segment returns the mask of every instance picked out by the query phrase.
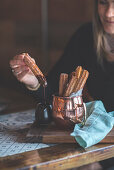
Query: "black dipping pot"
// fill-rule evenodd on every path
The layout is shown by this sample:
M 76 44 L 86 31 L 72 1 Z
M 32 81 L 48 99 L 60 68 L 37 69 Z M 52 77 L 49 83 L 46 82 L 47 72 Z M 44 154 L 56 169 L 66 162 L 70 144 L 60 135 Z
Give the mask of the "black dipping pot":
M 52 120 L 52 106 L 48 104 L 46 104 L 38 103 L 36 108 L 35 115 L 35 121 L 37 124 L 38 125 L 42 125 L 49 124 Z

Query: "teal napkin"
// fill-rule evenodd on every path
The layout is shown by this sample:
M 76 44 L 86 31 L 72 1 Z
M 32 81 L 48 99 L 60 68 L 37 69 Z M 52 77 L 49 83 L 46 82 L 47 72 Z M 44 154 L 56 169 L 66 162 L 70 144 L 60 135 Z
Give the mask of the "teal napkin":
M 84 148 L 86 148 L 98 143 L 110 132 L 114 125 L 114 111 L 110 112 L 107 113 L 103 104 L 102 101 L 94 101 L 92 102 L 86 103 L 87 113 L 88 118 L 87 119 L 84 126 L 83 126 L 80 124 L 76 124 L 74 128 L 74 130 L 71 134 L 71 136 L 74 136 L 76 140 L 79 144 L 81 146 Z

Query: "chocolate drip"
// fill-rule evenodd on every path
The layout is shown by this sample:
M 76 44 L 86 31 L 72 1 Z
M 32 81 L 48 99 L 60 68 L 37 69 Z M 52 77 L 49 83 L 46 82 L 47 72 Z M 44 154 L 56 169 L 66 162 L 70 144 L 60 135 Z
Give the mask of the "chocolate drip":
M 47 87 L 47 82 L 45 77 L 41 75 L 38 75 L 36 76 L 40 84 L 44 86 L 42 87 Z

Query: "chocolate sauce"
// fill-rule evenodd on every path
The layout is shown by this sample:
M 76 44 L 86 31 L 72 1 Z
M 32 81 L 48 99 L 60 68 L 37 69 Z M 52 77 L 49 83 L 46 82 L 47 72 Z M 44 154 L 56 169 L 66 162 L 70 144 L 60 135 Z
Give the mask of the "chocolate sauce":
M 46 93 L 46 87 L 44 87 L 43 89 L 44 101 L 45 105 L 46 103 L 46 96 L 45 91 Z
M 50 123 L 52 120 L 52 109 L 51 105 L 48 104 L 38 103 L 36 108 L 35 117 L 35 121 L 36 121 L 38 126 L 42 125 L 46 125 Z
M 36 76 L 40 84 L 44 86 L 42 87 L 47 87 L 47 82 L 45 77 L 41 75 L 38 75 Z

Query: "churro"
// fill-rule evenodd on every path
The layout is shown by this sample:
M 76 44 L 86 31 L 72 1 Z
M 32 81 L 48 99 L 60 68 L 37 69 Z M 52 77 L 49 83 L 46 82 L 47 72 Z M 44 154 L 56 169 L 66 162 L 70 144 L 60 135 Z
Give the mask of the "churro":
M 23 59 L 26 65 L 30 68 L 33 73 L 37 78 L 40 84 L 42 84 L 45 88 L 47 86 L 47 82 L 45 77 L 41 71 L 35 63 L 28 54 L 29 53 L 23 53 L 24 55 L 24 59 Z
M 59 87 L 59 96 L 63 96 L 64 91 L 66 88 L 68 81 L 68 74 L 64 73 L 62 73 L 60 74 Z

